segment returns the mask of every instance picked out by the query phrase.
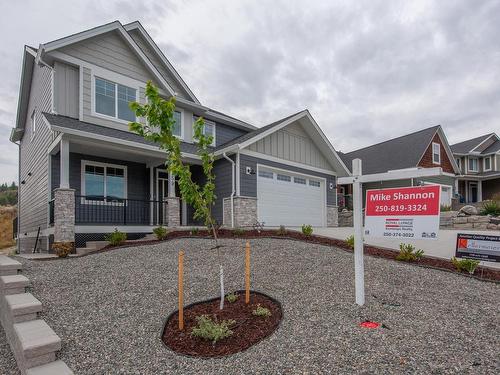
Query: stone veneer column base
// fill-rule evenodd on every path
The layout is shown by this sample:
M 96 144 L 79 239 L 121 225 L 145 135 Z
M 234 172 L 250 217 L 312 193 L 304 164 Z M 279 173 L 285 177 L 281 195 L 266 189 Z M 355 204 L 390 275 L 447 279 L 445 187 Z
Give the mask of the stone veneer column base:
M 181 225 L 180 218 L 180 198 L 176 197 L 168 197 L 166 198 L 167 206 L 166 204 L 167 216 L 167 222 L 168 227 L 178 227 Z
M 54 190 L 54 242 L 75 242 L 75 189 L 58 188 Z
M 329 206 L 331 205 L 327 206 L 327 227 L 337 227 L 339 226 L 338 213 L 338 206 Z
M 257 198 L 251 197 L 233 197 L 234 211 L 234 228 L 243 227 L 250 227 L 254 225 L 257 221 Z M 227 197 L 223 199 L 223 225 L 227 227 L 231 227 L 231 197 Z

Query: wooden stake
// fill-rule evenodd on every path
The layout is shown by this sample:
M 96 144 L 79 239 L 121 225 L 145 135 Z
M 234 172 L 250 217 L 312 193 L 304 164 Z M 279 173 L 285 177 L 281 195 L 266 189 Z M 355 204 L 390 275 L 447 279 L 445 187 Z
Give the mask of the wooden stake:
M 248 241 L 246 243 L 246 248 L 245 273 L 245 288 L 246 286 L 245 295 L 245 303 L 248 304 L 250 300 L 250 245 Z
M 183 303 L 183 272 L 184 252 L 180 250 L 178 257 L 178 306 L 179 330 L 183 330 L 184 326 Z

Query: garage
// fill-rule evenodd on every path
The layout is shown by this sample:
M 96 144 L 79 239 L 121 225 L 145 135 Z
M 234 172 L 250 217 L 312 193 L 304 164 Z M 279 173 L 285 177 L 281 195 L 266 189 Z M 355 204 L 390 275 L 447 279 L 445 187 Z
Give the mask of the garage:
M 280 169 L 276 169 L 264 166 L 259 166 L 257 173 L 257 212 L 259 222 L 264 222 L 264 226 L 300 226 L 304 224 L 309 224 L 315 226 L 325 226 L 326 222 L 326 193 L 325 180 L 314 176 L 300 174 Z

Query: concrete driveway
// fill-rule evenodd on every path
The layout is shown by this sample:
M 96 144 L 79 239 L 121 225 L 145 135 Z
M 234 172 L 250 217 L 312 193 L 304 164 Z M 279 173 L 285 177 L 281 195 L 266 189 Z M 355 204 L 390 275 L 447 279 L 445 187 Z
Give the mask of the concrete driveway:
M 455 254 L 455 250 L 457 233 L 468 233 L 481 234 L 500 235 L 499 231 L 479 231 L 453 230 L 439 230 L 438 239 L 434 240 L 409 240 L 377 238 L 365 238 L 365 244 L 399 250 L 400 242 L 411 243 L 418 249 L 424 250 L 425 254 L 430 256 L 447 259 L 452 258 Z M 339 228 L 314 228 L 314 233 L 320 235 L 343 240 L 354 233 L 353 227 L 341 227 Z M 494 268 L 500 268 L 500 264 L 492 262 L 481 262 L 482 265 Z

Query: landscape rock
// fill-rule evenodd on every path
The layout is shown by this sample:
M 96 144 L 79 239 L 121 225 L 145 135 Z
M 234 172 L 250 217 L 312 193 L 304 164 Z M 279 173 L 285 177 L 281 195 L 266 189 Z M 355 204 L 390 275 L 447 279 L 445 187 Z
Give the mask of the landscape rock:
M 490 223 L 488 224 L 487 225 L 487 229 L 495 230 L 499 229 L 499 226 L 496 224 Z
M 493 224 L 500 225 L 500 217 L 490 217 L 490 218 L 489 222 Z
M 460 209 L 459 213 L 462 213 L 466 215 L 477 215 L 478 213 L 478 212 L 477 208 L 471 205 L 466 205 Z

